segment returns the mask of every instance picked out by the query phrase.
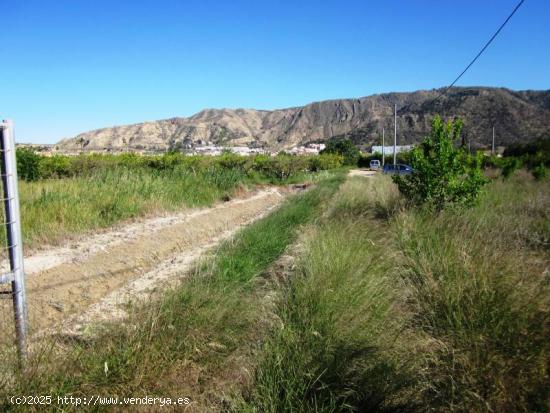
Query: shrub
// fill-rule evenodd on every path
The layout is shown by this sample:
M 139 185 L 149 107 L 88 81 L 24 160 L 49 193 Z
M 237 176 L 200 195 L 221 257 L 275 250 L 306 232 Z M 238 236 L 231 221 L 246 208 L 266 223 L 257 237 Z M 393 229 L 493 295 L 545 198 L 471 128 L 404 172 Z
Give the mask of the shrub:
M 483 154 L 482 157 L 482 167 L 485 168 L 493 168 L 498 169 L 502 168 L 503 164 L 503 159 L 498 157 L 494 155 L 487 155 Z
M 147 171 L 187 173 L 198 174 L 223 171 L 233 176 L 233 172 L 253 179 L 281 181 L 305 172 L 326 170 L 340 167 L 343 163 L 343 156 L 329 153 L 313 156 L 297 156 L 282 154 L 274 157 L 267 155 L 259 155 L 247 157 L 231 153 L 225 153 L 220 156 L 205 156 L 199 155 L 187 156 L 183 154 L 172 152 L 161 155 L 140 155 L 131 153 L 119 154 L 83 154 L 76 156 L 57 155 L 50 157 L 45 157 L 28 150 L 18 149 L 18 168 L 23 179 L 28 180 L 74 177 L 92 176 L 99 172 L 120 169 L 131 171 Z
M 284 180 L 299 172 L 307 170 L 307 158 L 299 156 L 283 155 L 278 155 L 275 157 L 270 158 L 262 167 L 264 174 L 272 178 L 280 180 Z
M 348 139 L 336 138 L 332 138 L 327 141 L 325 149 L 320 153 L 330 153 L 342 155 L 344 159 L 344 164 L 349 165 L 357 165 L 359 159 L 361 154 L 358 148 L 354 145 L 352 141 Z
M 43 178 L 57 178 L 68 177 L 72 175 L 71 160 L 66 156 L 60 155 L 56 155 L 51 157 L 41 157 L 39 165 L 40 176 Z
M 221 167 L 229 169 L 235 169 L 243 171 L 247 171 L 251 168 L 250 163 L 250 158 L 245 157 L 235 154 L 231 152 L 227 152 L 222 154 L 221 156 L 217 158 L 217 162 Z
M 403 151 L 405 152 L 401 152 L 397 153 L 396 158 L 396 162 L 400 164 L 410 164 L 411 160 L 411 151 Z M 393 159 L 393 155 L 390 155 L 391 159 Z
M 16 148 L 17 169 L 19 178 L 28 181 L 34 181 L 39 179 L 40 177 L 39 165 L 41 157 L 32 150 L 24 148 Z
M 525 155 L 534 155 L 538 153 L 550 153 L 550 138 L 540 138 L 534 142 L 523 144 L 512 144 L 508 146 L 505 150 L 503 155 L 506 157 L 512 156 L 517 157 Z
M 285 180 L 297 174 L 311 170 L 318 170 L 325 169 L 326 166 L 332 163 L 339 166 L 338 158 L 328 157 L 317 160 L 312 157 L 290 155 L 282 153 L 274 157 L 266 155 L 260 155 L 250 158 L 251 165 L 243 164 L 250 176 L 255 172 L 277 181 Z M 240 158 L 245 160 L 248 158 Z
M 417 205 L 425 204 L 439 211 L 449 204 L 459 204 L 468 205 L 474 202 L 486 181 L 481 172 L 481 160 L 480 156 L 472 157 L 462 150 L 455 147 L 454 142 L 459 140 L 462 128 L 462 123 L 460 119 L 444 123 L 440 117 L 436 116 L 432 122 L 432 132 L 420 145 L 412 150 L 410 156 L 410 163 L 414 170 L 413 174 L 404 176 L 394 175 L 394 180 L 397 184 L 400 192 Z
M 343 156 L 338 154 L 324 153 L 318 156 L 314 156 L 309 159 L 309 169 L 312 171 L 318 171 L 338 168 L 342 166 L 344 162 Z
M 537 181 L 544 179 L 547 175 L 547 171 L 545 165 L 541 163 L 540 165 L 534 168 L 533 167 L 532 174 Z
M 506 178 L 510 177 L 515 171 L 521 167 L 521 160 L 517 158 L 513 157 L 512 157 L 504 160 L 503 159 L 502 166 L 502 175 L 505 179 Z

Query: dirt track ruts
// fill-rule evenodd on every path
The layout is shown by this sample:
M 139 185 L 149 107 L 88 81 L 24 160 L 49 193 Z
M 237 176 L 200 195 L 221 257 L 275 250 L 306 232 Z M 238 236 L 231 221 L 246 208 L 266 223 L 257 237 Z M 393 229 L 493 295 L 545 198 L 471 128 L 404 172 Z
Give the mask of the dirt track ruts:
M 128 230 L 119 230 L 97 235 L 90 240 L 74 245 L 72 253 L 65 247 L 39 253 L 34 257 L 26 259 L 28 277 L 26 282 L 31 332 L 37 333 L 49 329 L 65 329 L 68 322 L 76 323 L 79 329 L 83 323 L 117 316 L 117 307 L 134 296 L 141 297 L 179 269 L 183 272 L 205 250 L 236 231 L 241 226 L 247 224 L 261 216 L 279 204 L 283 197 L 278 189 L 273 188 L 257 192 L 248 197 L 219 204 L 211 208 L 200 209 L 165 217 L 149 219 L 137 224 L 131 224 Z M 8 323 L 8 300 L 3 300 L 3 324 Z

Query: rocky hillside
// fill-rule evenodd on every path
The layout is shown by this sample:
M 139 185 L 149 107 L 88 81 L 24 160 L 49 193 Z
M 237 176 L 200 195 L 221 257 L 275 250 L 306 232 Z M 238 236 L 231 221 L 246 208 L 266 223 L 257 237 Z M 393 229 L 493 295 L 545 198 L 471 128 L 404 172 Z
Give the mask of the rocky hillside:
M 127 150 L 158 151 L 189 148 L 199 145 L 212 144 L 218 145 L 260 147 L 272 150 L 287 148 L 306 143 L 323 141 L 334 136 L 346 136 L 365 147 L 381 142 L 381 134 L 384 127 L 388 143 L 393 135 L 393 105 L 397 104 L 398 139 L 400 144 L 415 143 L 429 132 L 431 118 L 437 114 L 447 117 L 461 117 L 465 123 L 463 138 L 470 141 L 473 147 L 490 146 L 493 124 L 496 129 L 496 144 L 505 146 L 511 143 L 531 141 L 544 136 L 550 136 L 550 91 L 514 91 L 498 88 L 468 87 L 451 89 L 445 96 L 435 99 L 439 94 L 439 90 L 381 94 L 355 99 L 340 99 L 312 103 L 305 106 L 271 111 L 247 109 L 206 109 L 190 117 L 175 118 L 131 125 L 105 128 L 83 133 L 73 138 L 61 141 L 55 146 L 58 150 L 66 152 L 92 151 L 123 151 Z

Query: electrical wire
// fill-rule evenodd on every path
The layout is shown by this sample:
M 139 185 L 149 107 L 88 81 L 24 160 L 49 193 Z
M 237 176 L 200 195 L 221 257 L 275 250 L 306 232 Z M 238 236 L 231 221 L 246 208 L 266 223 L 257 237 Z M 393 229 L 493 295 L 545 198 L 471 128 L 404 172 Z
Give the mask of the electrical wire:
M 445 88 L 435 99 L 434 97 L 434 102 L 438 100 L 441 96 L 445 95 L 468 70 L 476 61 L 483 53 L 498 35 L 505 26 L 524 2 L 526 0 L 521 0 L 516 6 L 510 14 L 493 35 L 486 43 L 483 47 L 474 58 L 450 85 Z

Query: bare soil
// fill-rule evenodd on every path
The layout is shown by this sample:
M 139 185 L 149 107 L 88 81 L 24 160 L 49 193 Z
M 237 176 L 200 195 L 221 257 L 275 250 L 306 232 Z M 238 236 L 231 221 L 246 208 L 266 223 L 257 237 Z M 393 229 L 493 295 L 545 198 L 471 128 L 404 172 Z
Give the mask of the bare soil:
M 211 208 L 189 210 L 176 214 L 146 219 L 63 246 L 37 252 L 25 259 L 27 295 L 31 333 L 40 334 L 49 331 L 62 331 L 75 334 L 82 332 L 94 321 L 117 319 L 123 317 L 128 303 L 148 297 L 152 291 L 169 287 L 189 270 L 197 259 L 207 250 L 236 232 L 239 228 L 252 222 L 279 205 L 284 196 L 284 190 L 271 188 L 256 192 L 243 198 L 221 203 Z M 0 325 L 5 329 L 12 328 L 11 300 L 0 300 L 2 314 Z
M 373 170 L 361 168 L 362 169 L 356 169 L 350 170 L 349 175 L 350 176 L 354 176 L 371 177 L 375 177 L 378 172 Z

